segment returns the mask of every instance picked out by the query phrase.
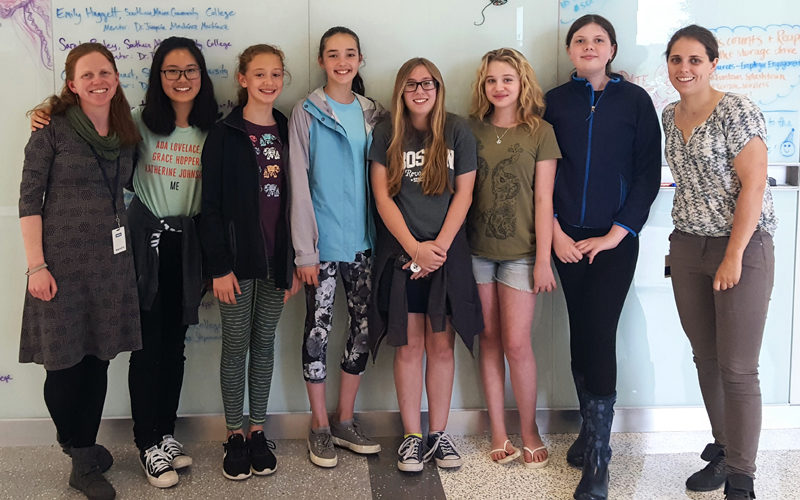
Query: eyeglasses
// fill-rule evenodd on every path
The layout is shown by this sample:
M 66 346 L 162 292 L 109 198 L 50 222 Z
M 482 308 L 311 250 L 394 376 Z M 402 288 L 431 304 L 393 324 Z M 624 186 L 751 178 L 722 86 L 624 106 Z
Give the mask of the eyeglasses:
M 173 69 L 161 70 L 161 72 L 167 80 L 173 81 L 175 80 L 179 80 L 182 74 L 188 80 L 195 80 L 200 78 L 200 68 L 188 68 L 183 70 Z
M 406 82 L 404 86 L 404 92 L 409 93 L 415 92 L 419 86 L 424 90 L 429 91 L 438 88 L 438 81 L 434 80 L 424 80 L 418 82 L 410 81 Z

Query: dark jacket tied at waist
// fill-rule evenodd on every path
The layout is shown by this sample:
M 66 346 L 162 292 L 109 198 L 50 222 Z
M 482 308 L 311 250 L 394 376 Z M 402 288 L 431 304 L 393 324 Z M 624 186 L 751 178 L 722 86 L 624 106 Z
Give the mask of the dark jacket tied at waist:
M 446 329 L 448 313 L 452 326 L 471 353 L 474 337 L 484 329 L 480 302 L 472 270 L 470 252 L 463 225 L 449 249 L 446 262 L 437 270 L 429 275 L 431 282 L 428 304 L 428 311 L 433 331 L 440 332 Z M 406 284 L 411 272 L 402 269 L 403 264 L 409 260 L 399 243 L 383 225 L 379 223 L 376 256 L 373 266 L 372 302 L 369 311 L 369 344 L 375 360 L 379 346 L 384 337 L 390 346 L 402 346 L 407 344 L 407 332 L 408 306 L 406 292 Z
M 136 273 L 140 308 L 145 311 L 150 310 L 159 288 L 159 262 L 158 245 L 150 243 L 159 241 L 157 235 L 164 231 L 180 232 L 182 236 L 181 256 L 182 260 L 182 321 L 186 326 L 199 323 L 198 310 L 202 296 L 203 283 L 202 276 L 202 255 L 194 218 L 186 216 L 171 216 L 159 220 L 135 195 L 127 211 L 130 229 Z

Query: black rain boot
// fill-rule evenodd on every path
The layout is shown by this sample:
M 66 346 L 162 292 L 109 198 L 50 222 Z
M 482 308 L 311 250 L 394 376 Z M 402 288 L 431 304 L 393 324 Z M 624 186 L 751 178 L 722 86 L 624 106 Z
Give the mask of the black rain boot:
M 612 453 L 610 445 L 610 437 L 616 399 L 616 391 L 608 396 L 597 396 L 586 391 L 585 421 L 587 430 L 587 442 L 581 479 L 573 495 L 575 500 L 607 500 L 609 478 L 608 467 Z
M 96 460 L 94 447 L 75 448 L 71 448 L 72 458 L 72 469 L 69 480 L 70 486 L 82 492 L 91 500 L 110 500 L 115 498 L 115 491 L 112 485 L 105 479 L 100 470 Z
M 725 483 L 727 477 L 725 448 L 715 443 L 709 443 L 702 452 L 701 457 L 702 460 L 709 462 L 707 466 L 691 475 L 686 481 L 686 489 L 693 491 L 712 491 L 721 488 Z
M 572 369 L 573 378 L 579 403 L 579 413 L 581 417 L 581 425 L 579 433 L 576 439 L 567 451 L 566 458 L 567 462 L 572 466 L 579 468 L 583 468 L 583 458 L 586 447 L 587 436 L 586 433 L 586 419 L 584 414 L 585 406 L 585 399 L 584 376 Z
M 734 473 L 736 474 L 729 474 L 726 481 L 724 491 L 726 500 L 750 500 L 756 498 L 754 491 L 753 478 L 743 474 Z

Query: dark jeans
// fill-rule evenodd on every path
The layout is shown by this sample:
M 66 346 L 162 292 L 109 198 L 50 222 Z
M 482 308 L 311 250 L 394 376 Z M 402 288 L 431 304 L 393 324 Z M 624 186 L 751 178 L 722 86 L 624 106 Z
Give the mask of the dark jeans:
M 107 371 L 110 361 L 103 361 L 91 355 L 85 357 L 77 364 L 67 369 L 47 371 L 44 387 L 44 399 L 58 433 L 59 441 L 78 448 L 94 446 L 101 419 L 107 388 Z
M 163 231 L 159 245 L 159 288 L 150 311 L 141 311 L 142 349 L 131 354 L 128 380 L 129 386 L 135 443 L 140 450 L 144 450 L 160 442 L 163 435 L 173 434 L 184 373 L 184 344 L 187 327 L 182 321 L 182 281 L 181 234 Z
M 761 396 L 758 372 L 758 363 L 766 317 L 774 279 L 774 250 L 772 236 L 762 231 L 755 231 L 743 254 L 740 282 L 732 288 L 724 291 L 713 291 L 713 280 L 728 245 L 728 237 L 705 237 L 674 231 L 670 237 L 670 255 L 673 290 L 682 326 L 691 344 L 702 394 L 716 442 L 726 447 L 727 465 L 729 472 L 753 476 L 761 426 Z
M 583 375 L 586 390 L 595 396 L 608 396 L 615 392 L 617 372 L 616 357 L 616 336 L 619 319 L 634 273 L 638 257 L 639 239 L 629 234 L 614 249 L 603 251 L 596 255 L 591 265 L 586 257 L 576 263 L 563 263 L 558 258 L 554 259 L 564 292 L 569 316 L 571 360 L 573 371 Z M 606 235 L 607 229 L 576 228 L 562 224 L 563 230 L 576 241 Z

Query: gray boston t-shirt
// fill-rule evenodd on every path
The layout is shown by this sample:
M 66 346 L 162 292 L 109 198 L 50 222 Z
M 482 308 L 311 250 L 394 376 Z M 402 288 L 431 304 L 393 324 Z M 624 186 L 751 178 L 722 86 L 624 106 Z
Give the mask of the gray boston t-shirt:
M 451 192 L 446 189 L 441 195 L 423 195 L 420 181 L 424 160 L 425 151 L 424 144 L 426 135 L 413 130 L 403 145 L 403 159 L 405 171 L 401 183 L 401 188 L 394 200 L 402 214 L 408 228 L 414 237 L 421 241 L 433 240 L 437 237 L 446 216 L 452 196 Z M 456 115 L 448 113 L 445 124 L 445 139 L 448 149 L 448 161 L 450 185 L 455 186 L 454 177 L 476 170 L 477 166 L 476 141 L 466 121 Z M 387 118 L 374 129 L 373 140 L 369 155 L 369 159 L 387 166 L 386 153 L 391 141 L 392 131 L 391 122 Z

